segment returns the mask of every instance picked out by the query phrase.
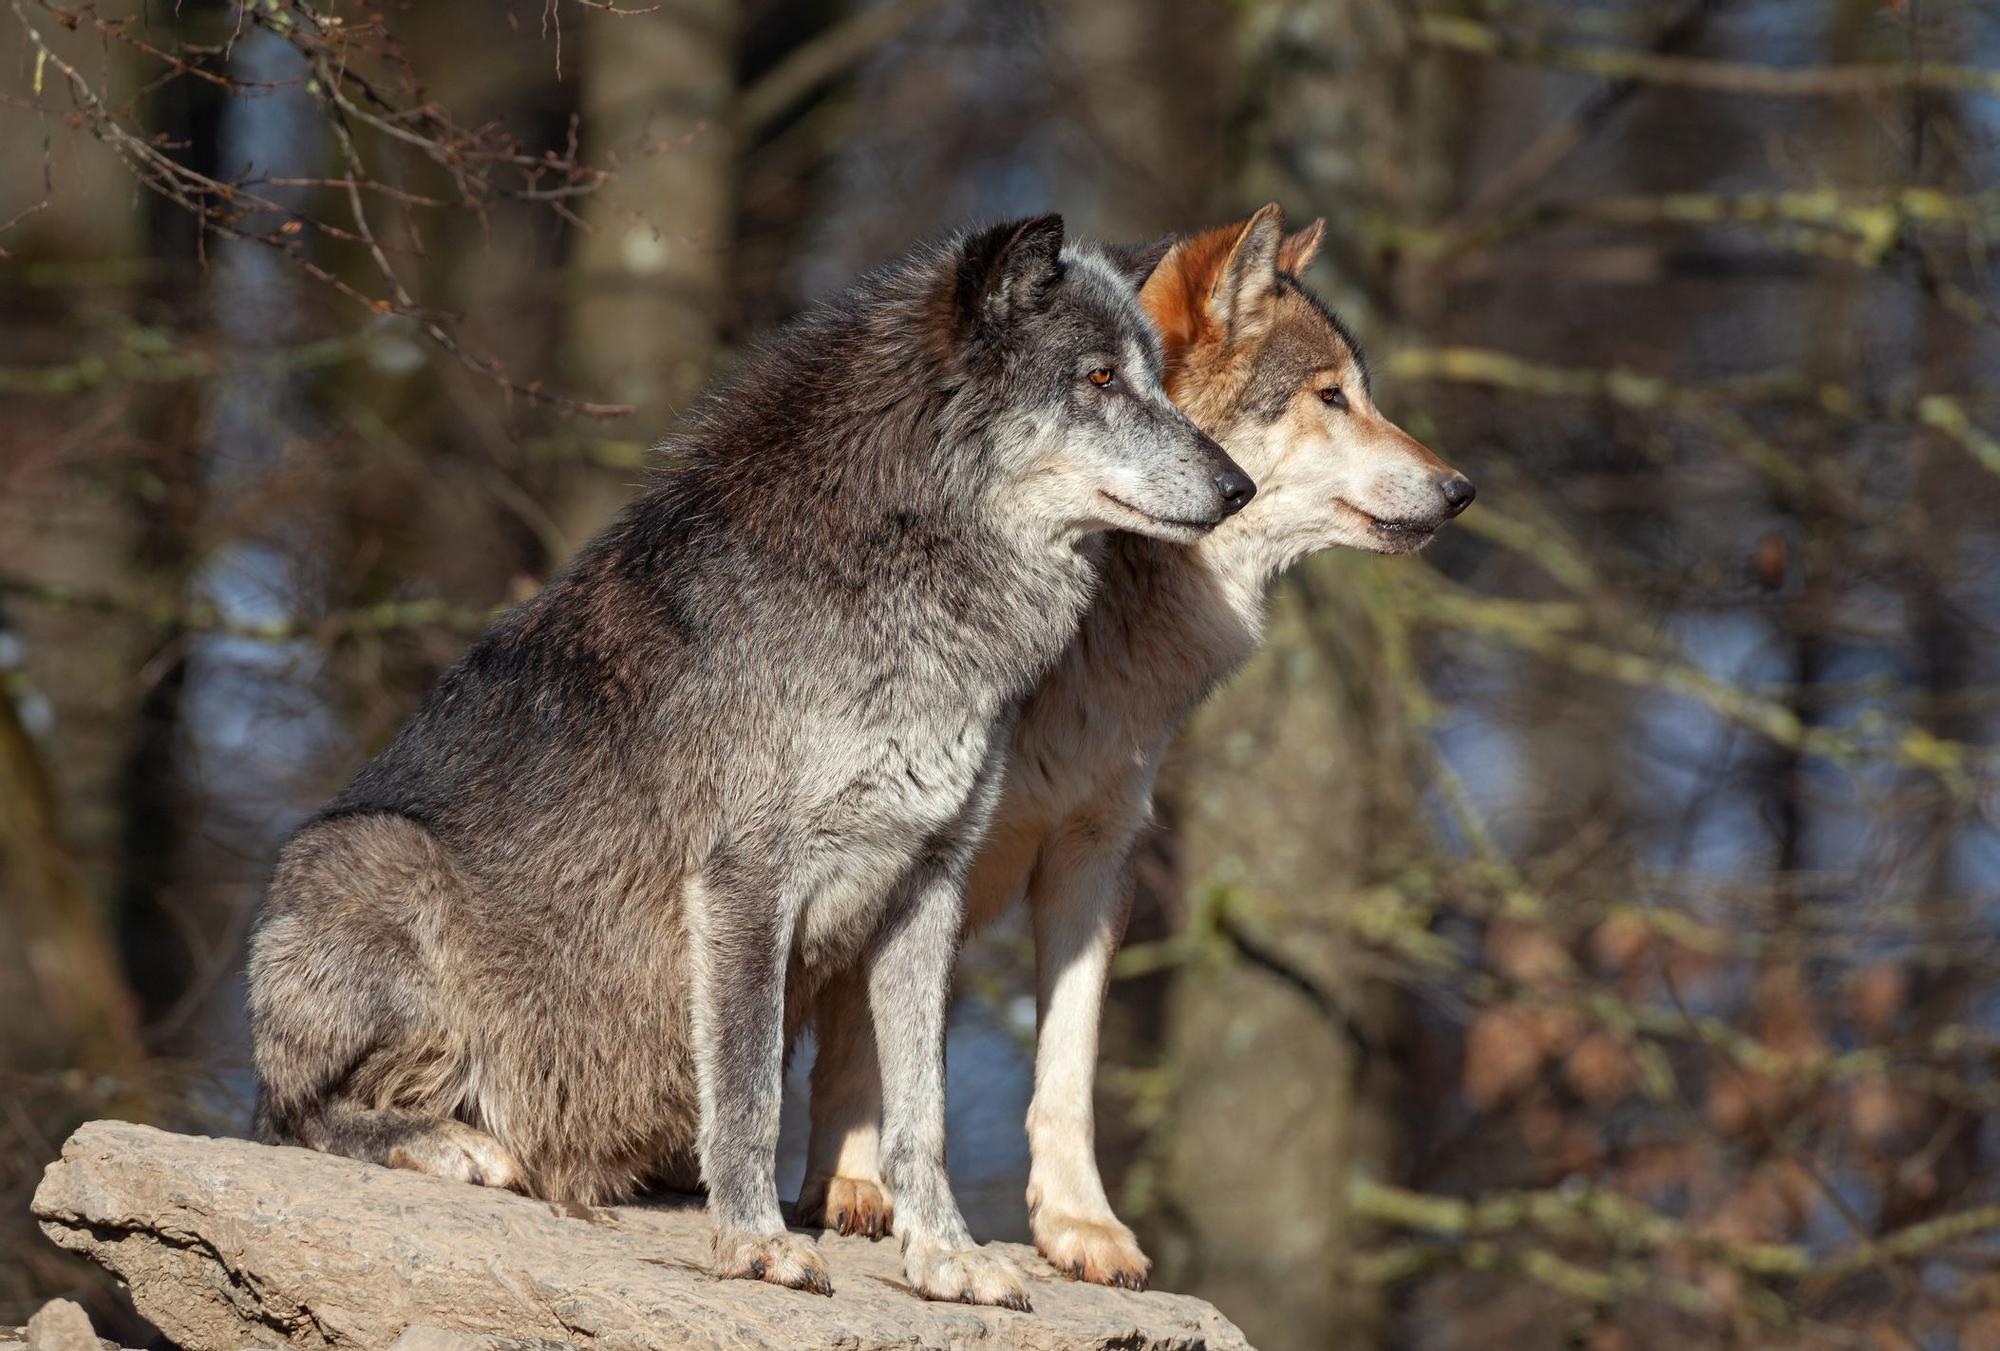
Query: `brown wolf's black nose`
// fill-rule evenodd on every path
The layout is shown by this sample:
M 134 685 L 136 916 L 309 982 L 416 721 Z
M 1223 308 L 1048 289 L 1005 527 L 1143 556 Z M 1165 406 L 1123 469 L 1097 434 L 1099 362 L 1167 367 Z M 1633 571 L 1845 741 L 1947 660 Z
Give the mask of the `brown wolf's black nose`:
M 1476 493 L 1473 483 L 1462 475 L 1455 475 L 1442 482 L 1441 487 L 1451 515 L 1455 516 L 1460 513 L 1474 500 Z
M 1255 496 L 1256 488 L 1254 481 L 1238 467 L 1232 465 L 1218 474 L 1216 482 L 1224 503 L 1224 516 L 1232 515 L 1241 510 Z

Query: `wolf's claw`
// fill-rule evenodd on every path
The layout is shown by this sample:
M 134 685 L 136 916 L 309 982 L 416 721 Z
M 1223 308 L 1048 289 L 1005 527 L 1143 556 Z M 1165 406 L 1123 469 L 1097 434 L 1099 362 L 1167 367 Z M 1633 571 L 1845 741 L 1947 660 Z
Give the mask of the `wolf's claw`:
M 876 1239 L 890 1234 L 893 1218 L 893 1201 L 879 1183 L 856 1178 L 834 1177 L 817 1182 L 809 1181 L 802 1190 L 797 1215 L 802 1224 L 818 1223 L 844 1236 L 861 1236 Z
M 1031 1310 L 1022 1274 L 1006 1259 L 976 1247 L 959 1250 L 946 1249 L 935 1242 L 912 1242 L 904 1253 L 906 1275 L 918 1292 L 926 1299 L 1003 1307 L 1023 1312 Z
M 1146 1289 L 1151 1264 L 1128 1229 L 1114 1218 L 1080 1219 L 1037 1208 L 1030 1219 L 1038 1250 L 1057 1270 L 1077 1280 L 1138 1291 Z

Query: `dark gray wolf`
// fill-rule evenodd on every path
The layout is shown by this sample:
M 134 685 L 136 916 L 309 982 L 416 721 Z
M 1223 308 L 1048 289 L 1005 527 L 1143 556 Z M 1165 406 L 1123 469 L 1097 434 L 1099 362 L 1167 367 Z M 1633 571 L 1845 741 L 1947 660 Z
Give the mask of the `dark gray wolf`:
M 1178 242 L 1145 284 L 1142 300 L 1164 339 L 1169 394 L 1258 480 L 1254 504 L 1192 546 L 1121 533 L 1111 543 L 1103 587 L 1074 640 L 1016 720 L 1001 803 L 969 876 L 968 924 L 988 921 L 1024 892 L 1031 907 L 1037 964 L 1038 1043 L 1028 1128 L 1032 1157 L 1028 1199 L 1037 1247 L 1055 1266 L 1084 1280 L 1143 1286 L 1151 1264 L 1110 1207 L 1094 1160 L 1092 1088 L 1104 983 L 1129 907 L 1128 855 L 1150 812 L 1152 783 L 1162 756 L 1192 709 L 1255 649 L 1270 582 L 1307 553 L 1338 545 L 1385 553 L 1412 553 L 1472 500 L 1473 485 L 1376 410 L 1360 349 L 1338 319 L 1297 280 L 1319 246 L 1321 224 L 1287 237 L 1275 203 L 1243 221 Z M 856 1002 L 827 989 L 816 1013 L 819 1047 L 812 1083 L 813 1135 L 800 1212 L 847 1232 L 886 1233 L 893 1216 L 876 1163 L 877 1090 L 871 1043 Z
M 802 1009 L 829 972 L 852 972 L 881 1050 L 881 1172 L 902 1198 L 906 1274 L 926 1297 L 1026 1306 L 1020 1273 L 971 1242 L 943 1170 L 942 1037 L 967 867 L 996 797 L 1012 709 L 1073 636 L 1110 526 L 1192 542 L 1249 498 L 1251 481 L 1165 397 L 1161 353 L 1132 288 L 1150 264 L 1064 241 L 1061 219 L 1045 216 L 921 250 L 779 333 L 703 408 L 672 469 L 537 597 L 499 621 L 438 683 L 394 743 L 283 849 L 251 948 L 250 997 L 265 1138 L 584 1204 L 623 1196 L 646 1183 L 707 1183 L 718 1273 L 827 1292 L 830 1283 L 812 1242 L 786 1233 L 772 1176 L 787 1008 Z

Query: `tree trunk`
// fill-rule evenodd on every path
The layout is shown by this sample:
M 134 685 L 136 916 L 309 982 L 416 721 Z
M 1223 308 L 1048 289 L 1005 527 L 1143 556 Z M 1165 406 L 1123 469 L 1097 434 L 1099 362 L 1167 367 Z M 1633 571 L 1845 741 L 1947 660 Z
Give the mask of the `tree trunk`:
M 0 1064 L 19 1071 L 76 1068 L 100 1071 L 136 1060 L 139 1044 L 133 1004 L 98 909 L 84 889 L 58 831 L 50 787 L 32 741 L 21 724 L 13 701 L 0 689 L 0 911 L 8 926 L 0 950 L 0 999 L 10 1010 L 34 1010 L 34 1017 L 8 1019 L 0 1030 Z
M 573 379 L 605 399 L 635 405 L 630 434 L 649 441 L 663 434 L 701 388 L 716 354 L 729 274 L 728 253 L 735 203 L 735 141 L 726 121 L 735 85 L 736 7 L 727 0 L 682 0 L 663 9 L 629 16 L 593 15 L 585 30 L 584 130 L 592 163 L 615 170 L 616 180 L 584 203 L 582 215 L 590 227 L 573 253 L 568 355 Z M 629 489 L 631 472 L 579 469 L 561 495 L 556 517 L 572 540 L 584 539 L 614 513 Z
M 1213 1298 L 1267 1351 L 1380 1341 L 1386 1312 L 1377 1289 L 1355 1281 L 1345 1199 L 1351 1175 L 1393 1173 L 1399 1136 L 1393 1069 L 1355 1044 L 1394 1042 L 1401 999 L 1345 962 L 1340 913 L 1418 826 L 1408 736 L 1366 597 L 1368 570 L 1375 565 L 1349 555 L 1313 560 L 1275 596 L 1265 649 L 1194 721 L 1164 792 L 1166 813 L 1179 821 L 1183 887 L 1197 926 L 1220 919 L 1217 941 L 1180 976 L 1170 1001 L 1166 1061 L 1177 1072 L 1154 1215 L 1147 1226 L 1164 1285 Z M 1414 219 L 1449 172 L 1433 131 L 1439 104 L 1419 88 L 1392 9 L 1355 0 L 1313 5 L 1274 0 L 1241 10 L 1240 208 L 1280 199 L 1300 225 L 1317 213 L 1329 217 L 1329 253 L 1315 279 L 1378 345 L 1399 332 L 1394 280 L 1365 246 L 1370 218 Z
M 1365 636 L 1341 653 L 1315 634 L 1369 623 L 1359 606 L 1335 597 L 1310 604 L 1300 588 L 1287 588 L 1275 605 L 1266 648 L 1189 729 L 1170 790 L 1180 823 L 1183 868 L 1197 927 L 1217 921 L 1218 939 L 1179 979 L 1171 1001 L 1166 1039 L 1178 1080 L 1161 1181 L 1171 1210 L 1155 1252 L 1166 1287 L 1200 1292 L 1239 1319 L 1253 1343 L 1266 1348 L 1325 1347 L 1339 1328 L 1343 1346 L 1376 1339 L 1382 1310 L 1373 1292 L 1352 1283 L 1344 1197 L 1351 1171 L 1386 1171 L 1395 1158 L 1394 1083 L 1355 1045 L 1348 1019 L 1374 1044 L 1390 1038 L 1397 1001 L 1343 963 L 1336 911 L 1350 901 L 1369 868 L 1396 785 L 1397 716 L 1371 667 Z

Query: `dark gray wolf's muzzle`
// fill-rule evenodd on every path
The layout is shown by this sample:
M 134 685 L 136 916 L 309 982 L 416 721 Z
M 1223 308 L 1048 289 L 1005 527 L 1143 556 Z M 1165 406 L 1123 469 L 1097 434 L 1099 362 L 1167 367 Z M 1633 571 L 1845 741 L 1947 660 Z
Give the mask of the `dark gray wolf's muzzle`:
M 1249 503 L 1256 493 L 1256 484 L 1214 440 L 1190 424 L 1190 429 L 1197 440 L 1199 453 L 1210 463 L 1213 484 L 1220 499 L 1217 521 L 1232 516 Z

